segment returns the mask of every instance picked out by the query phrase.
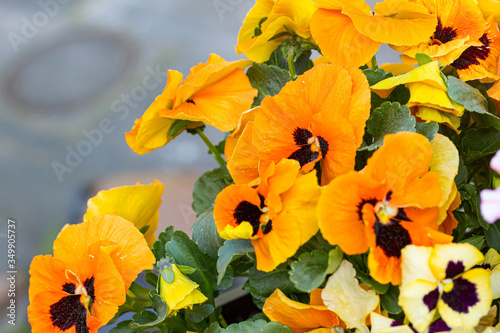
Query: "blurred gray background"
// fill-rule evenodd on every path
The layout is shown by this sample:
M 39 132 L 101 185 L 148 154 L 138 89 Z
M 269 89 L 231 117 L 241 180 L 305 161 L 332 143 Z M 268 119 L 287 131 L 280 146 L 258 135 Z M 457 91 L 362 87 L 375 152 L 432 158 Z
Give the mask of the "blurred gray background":
M 253 0 L 94 0 L 81 1 L 61 0 L 0 0 L 0 226 L 0 253 L 7 253 L 6 236 L 8 218 L 16 220 L 16 326 L 9 325 L 2 309 L 0 320 L 0 332 L 30 332 L 26 314 L 29 263 L 34 255 L 51 253 L 52 242 L 64 223 L 80 223 L 88 198 L 100 190 L 122 185 L 149 184 L 156 178 L 166 184 L 160 215 L 160 229 L 171 224 L 188 232 L 195 215 L 190 208 L 193 182 L 204 172 L 217 167 L 200 139 L 185 133 L 163 148 L 142 156 L 134 154 L 125 142 L 124 134 L 164 88 L 167 69 L 179 70 L 186 76 L 192 66 L 206 61 L 212 51 L 228 60 L 239 59 L 234 50 L 238 31 L 247 11 L 255 4 Z M 8 258 L 6 254 L 0 260 L 0 306 L 5 310 L 8 288 L 6 276 Z M 206 132 L 215 144 L 223 139 L 223 134 L 209 127 Z

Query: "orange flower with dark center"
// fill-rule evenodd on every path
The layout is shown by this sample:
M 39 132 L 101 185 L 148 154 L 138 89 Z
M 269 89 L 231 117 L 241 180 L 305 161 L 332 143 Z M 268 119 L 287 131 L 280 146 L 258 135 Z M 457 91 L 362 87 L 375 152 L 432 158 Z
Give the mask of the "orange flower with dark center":
M 384 144 L 368 161 L 366 168 L 361 172 L 352 171 L 335 179 L 325 187 L 318 205 L 318 214 L 320 229 L 325 239 L 333 245 L 338 245 L 348 255 L 361 254 L 370 249 L 368 264 L 371 276 L 380 283 L 392 283 L 397 286 L 401 281 L 401 250 L 409 244 L 424 245 L 450 242 L 452 237 L 438 232 L 439 204 L 441 200 L 441 191 L 438 173 L 429 170 L 432 154 L 432 147 L 428 140 L 420 134 L 405 132 L 401 132 L 393 135 L 387 135 L 384 140 Z
M 429 40 L 414 46 L 409 46 L 392 44 L 391 47 L 399 52 L 404 53 L 401 57 L 404 62 L 411 64 L 417 64 L 415 57 L 417 53 L 423 53 L 428 55 L 434 60 L 439 60 L 442 66 L 447 65 L 459 58 L 462 53 L 470 46 L 481 46 L 479 39 L 484 34 L 486 25 L 476 0 L 409 0 L 414 3 L 423 6 L 432 14 L 436 15 L 438 20 L 434 33 L 427 39 Z
M 468 48 L 462 53 L 458 59 L 454 61 L 451 65 L 455 67 L 460 77 L 464 81 L 479 79 L 488 79 L 488 81 L 496 81 L 500 78 L 497 74 L 497 67 L 500 55 L 500 32 L 497 23 L 491 17 L 487 19 L 487 26 L 486 31 L 479 40 L 482 44 L 478 46 L 472 46 Z
M 320 193 L 315 171 L 302 175 L 298 161 L 284 159 L 277 164 L 271 162 L 267 168 L 261 171 L 261 182 L 256 188 L 246 185 L 230 185 L 220 192 L 215 201 L 214 212 L 215 224 L 222 239 L 251 239 L 255 250 L 257 262 L 257 269 L 268 272 L 272 270 L 295 254 L 299 247 L 309 240 L 318 230 L 316 214 L 316 206 Z
M 280 93 L 272 97 L 266 97 L 252 120 L 247 120 L 245 129 L 238 128 L 239 139 L 237 143 L 231 138 L 228 168 L 236 183 L 250 183 L 259 177 L 258 168 L 265 169 L 272 161 L 276 163 L 285 158 L 298 161 L 302 171 L 308 172 L 314 168 L 316 162 L 320 161 L 322 170 L 321 178 L 324 185 L 332 179 L 353 169 L 356 149 L 361 145 L 365 124 L 370 112 L 370 93 L 366 78 L 358 68 L 347 68 L 332 64 L 319 64 L 299 77 L 296 81 L 287 83 Z
M 143 269 L 152 269 L 154 258 L 143 236 L 132 223 L 116 216 L 99 216 L 77 225 L 65 226 L 58 236 L 54 244 L 54 256 L 38 256 L 33 259 L 30 269 L 30 277 L 28 317 L 34 333 L 59 332 L 94 333 L 114 317 L 120 305 L 125 302 L 125 295 L 131 283 Z

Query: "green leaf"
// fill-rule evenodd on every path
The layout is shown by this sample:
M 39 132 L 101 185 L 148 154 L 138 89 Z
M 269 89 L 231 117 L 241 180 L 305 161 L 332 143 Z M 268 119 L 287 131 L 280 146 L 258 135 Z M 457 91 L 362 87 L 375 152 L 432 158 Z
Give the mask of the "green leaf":
M 153 327 L 160 323 L 166 318 L 168 310 L 167 304 L 161 298 L 158 294 L 151 292 L 150 294 L 153 304 L 153 308 L 156 313 L 146 310 L 136 314 L 132 316 L 132 321 L 129 326 L 134 329 L 141 328 Z
M 218 273 L 218 277 L 217 284 L 220 284 L 227 268 L 230 263 L 237 258 L 242 256 L 249 252 L 254 252 L 254 248 L 250 240 L 242 239 L 226 240 L 224 245 L 219 248 L 218 252 L 217 269 Z
M 500 220 L 495 223 L 490 225 L 489 229 L 484 231 L 486 243 L 489 247 L 494 249 L 499 252 L 500 252 Z
M 462 240 L 458 242 L 461 243 L 468 243 L 474 246 L 479 250 L 482 250 L 485 244 L 485 236 L 481 235 L 475 235 L 473 236 Z
M 251 85 L 258 90 L 258 95 L 254 101 L 254 106 L 259 106 L 265 96 L 273 96 L 280 92 L 281 88 L 291 79 L 290 75 L 288 71 L 272 65 L 254 63 L 248 70 L 247 72 Z
M 390 285 L 389 289 L 384 293 L 385 294 L 380 295 L 380 301 L 382 306 L 388 313 L 393 314 L 398 314 L 402 312 L 403 311 L 402 307 L 400 307 L 398 303 L 399 293 L 400 295 L 399 287 L 397 286 Z
M 132 333 L 137 331 L 129 326 L 129 324 L 133 321 L 131 320 L 127 320 L 119 323 L 115 327 L 110 330 L 109 329 L 109 333 Z
M 362 70 L 363 73 L 367 78 L 369 85 L 371 86 L 385 79 L 394 76 L 390 73 L 386 73 L 383 69 L 379 68 L 375 70 L 371 68 L 367 68 L 367 69 Z
M 462 200 L 467 202 L 470 206 L 470 208 L 464 205 L 464 201 L 463 204 L 466 211 L 469 215 L 471 219 L 470 223 L 474 225 L 479 224 L 482 228 L 487 229 L 491 228 L 489 224 L 483 219 L 481 214 L 479 205 L 480 201 L 480 197 L 476 192 L 476 186 L 472 184 L 465 184 L 460 192 L 462 196 Z
M 222 332 L 223 329 L 221 328 L 219 323 L 217 322 L 213 322 L 209 327 L 205 329 L 203 333 L 218 333 Z
M 187 120 L 182 120 L 178 119 L 174 121 L 170 127 L 168 135 L 169 138 L 174 137 L 179 134 L 180 134 L 181 131 L 186 128 L 189 123 L 191 123 L 191 121 Z
M 416 121 L 414 116 L 412 116 L 408 107 L 402 106 L 396 102 L 392 103 L 386 102 L 379 107 L 375 109 L 366 124 L 367 132 L 373 136 L 373 141 L 367 146 L 360 148 L 360 150 L 374 150 L 383 145 L 385 135 L 404 131 L 415 132 Z
M 425 123 L 426 122 L 417 123 L 415 127 L 417 133 L 419 133 L 427 137 L 429 141 L 433 140 L 436 133 L 437 133 L 439 129 L 439 125 L 437 122 L 431 121 L 433 122 Z
M 331 274 L 338 269 L 343 257 L 342 251 L 337 247 L 328 253 L 317 250 L 300 255 L 297 261 L 292 264 L 289 272 L 290 280 L 294 283 L 296 288 L 301 291 L 308 292 L 319 287 L 324 281 L 327 274 Z
M 188 277 L 200 285 L 200 290 L 208 297 L 213 295 L 216 277 L 217 272 L 215 268 L 216 262 L 213 258 L 201 252 L 196 243 L 192 240 L 182 231 L 175 231 L 170 242 L 166 243 L 166 248 L 167 254 L 171 255 L 174 259 L 176 264 L 183 265 L 196 268 L 196 271 Z
M 195 222 L 192 227 L 192 236 L 193 240 L 197 243 L 201 251 L 204 252 L 216 260 L 218 257 L 218 251 L 220 247 L 224 244 L 224 240 L 219 236 L 215 223 L 213 216 L 213 206 L 200 215 Z
M 468 111 L 482 113 L 488 113 L 488 103 L 485 97 L 481 93 L 480 91 L 474 88 L 461 80 L 457 78 L 452 76 L 448 76 L 448 88 L 447 92 L 449 96 L 452 100 L 465 107 Z
M 457 175 L 456 175 L 454 180 L 456 185 L 459 190 L 463 187 L 467 178 L 468 174 L 467 168 L 465 166 L 463 158 L 460 155 L 459 160 L 459 167 Z
M 296 293 L 300 292 L 295 286 L 289 277 L 289 269 L 276 269 L 270 272 L 265 272 L 259 271 L 256 267 L 252 267 L 249 271 L 249 280 L 247 281 L 251 292 L 258 295 L 266 297 L 270 296 L 276 289 L 280 289 L 284 294 Z
M 431 57 L 426 54 L 420 53 L 416 53 L 416 55 L 415 57 L 417 61 L 419 66 L 420 66 L 424 65 L 433 61 Z
M 282 325 L 281 323 L 275 322 L 267 322 L 263 320 L 258 320 L 256 321 L 245 321 L 238 324 L 232 324 L 228 326 L 228 328 L 222 330 L 219 332 L 228 333 L 253 333 L 257 332 L 262 333 L 292 333 L 291 329 Z M 211 333 L 218 331 L 210 331 Z
M 306 292 L 309 292 L 319 287 L 323 282 L 327 274 L 328 264 L 328 254 L 322 251 L 314 250 L 314 251 L 300 255 L 299 259 L 291 265 L 291 270 L 289 271 L 290 279 L 298 290 Z
M 153 245 L 152 251 L 155 256 L 157 262 L 158 261 L 159 261 L 166 256 L 165 246 L 167 242 L 169 242 L 174 232 L 174 228 L 173 226 L 169 226 L 162 232 L 158 235 L 158 238 Z
M 210 304 L 206 303 L 204 304 L 198 304 L 194 305 L 192 309 L 186 309 L 186 315 L 188 319 L 196 323 L 200 323 L 202 320 L 206 319 L 209 315 L 213 313 L 215 307 Z
M 222 189 L 233 183 L 230 175 L 225 166 L 224 166 L 205 173 L 195 182 L 193 193 L 193 208 L 197 215 L 198 216 L 213 206 L 216 197 Z
M 465 164 L 468 165 L 474 161 L 485 156 L 493 154 L 500 150 L 500 132 L 493 128 L 481 128 L 477 129 L 469 129 L 462 140 L 462 145 L 465 152 Z

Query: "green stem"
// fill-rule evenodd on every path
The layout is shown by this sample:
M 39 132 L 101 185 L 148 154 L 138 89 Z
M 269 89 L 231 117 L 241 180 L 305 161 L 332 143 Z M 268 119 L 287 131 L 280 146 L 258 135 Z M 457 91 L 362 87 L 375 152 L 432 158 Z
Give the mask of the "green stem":
M 289 70 L 292 80 L 295 80 L 297 77 L 294 61 L 293 62 L 294 55 L 293 48 L 291 48 L 288 54 L 287 61 L 289 69 Z
M 374 55 L 371 60 L 372 69 L 376 70 L 377 68 L 378 70 L 378 65 L 377 63 L 376 56 Z
M 219 316 L 219 322 L 223 328 L 227 328 L 228 326 L 228 325 L 223 316 L 222 315 L 221 313 Z
M 225 162 L 218 150 L 216 148 L 201 129 L 199 127 L 195 129 L 196 132 L 201 138 L 207 146 L 220 166 L 224 166 Z
M 215 308 L 216 310 L 214 299 L 213 297 L 210 297 L 207 302 L 208 303 L 212 305 L 214 309 L 214 311 L 209 315 L 209 319 L 210 323 L 211 324 L 215 322 L 219 322 L 218 318 L 215 312 L 216 312 Z

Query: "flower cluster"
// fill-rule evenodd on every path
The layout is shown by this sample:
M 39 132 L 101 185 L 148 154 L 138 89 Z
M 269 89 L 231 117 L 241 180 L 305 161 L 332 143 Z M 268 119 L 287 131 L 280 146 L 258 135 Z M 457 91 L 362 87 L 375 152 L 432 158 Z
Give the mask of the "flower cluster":
M 83 224 L 65 227 L 54 243 L 54 256 L 36 256 L 31 267 L 29 318 L 34 332 L 90 332 L 127 312 L 135 313 L 130 320 L 117 323 L 117 329 L 142 331 L 156 327 L 162 332 L 382 332 L 498 332 L 497 308 L 500 289 L 500 152 L 500 8 L 495 0 L 384 0 L 371 8 L 362 0 L 258 0 L 245 19 L 238 36 L 236 51 L 249 60 L 227 61 L 212 53 L 206 62 L 194 66 L 187 77 L 169 70 L 165 89 L 124 136 L 132 151 L 142 155 L 164 146 L 184 131 L 201 137 L 221 167 L 200 176 L 193 193 L 193 208 L 197 214 L 191 237 L 170 227 L 155 237 L 162 185 L 158 183 L 105 190 L 89 201 Z M 247 277 L 243 288 L 263 312 L 248 320 L 228 326 L 217 300 L 220 292 L 232 287 L 234 277 Z M 378 65 L 375 54 L 383 43 L 400 53 L 403 63 Z M 215 146 L 204 133 L 205 124 L 228 134 L 224 141 Z M 151 290 L 132 282 L 142 270 Z

